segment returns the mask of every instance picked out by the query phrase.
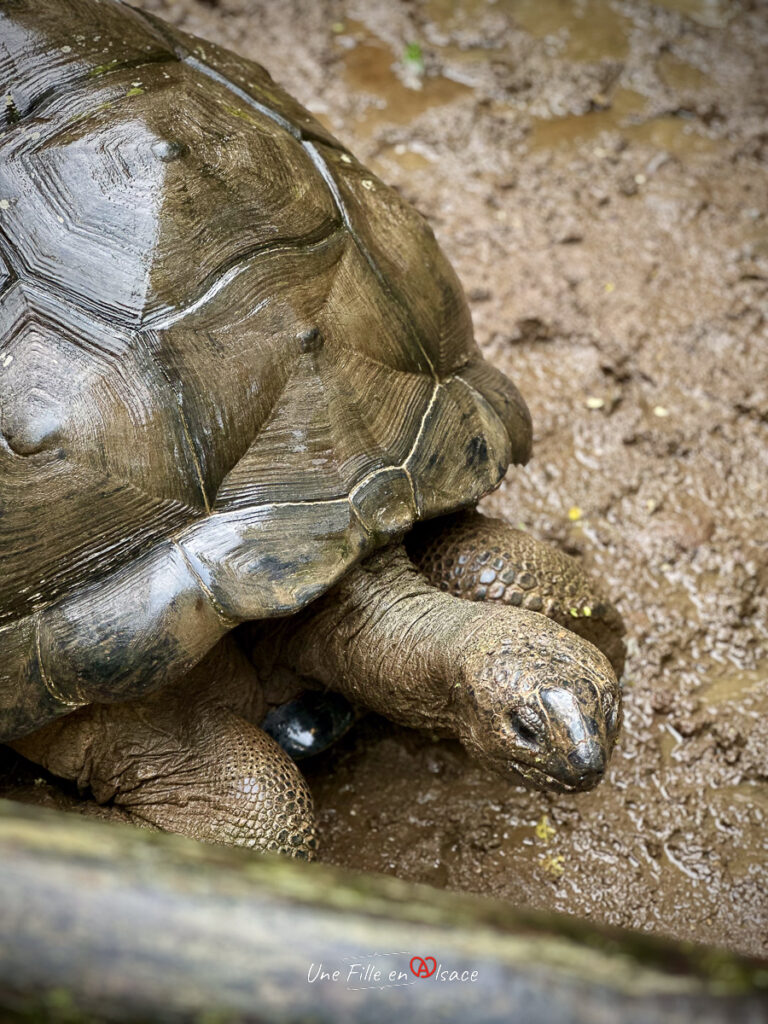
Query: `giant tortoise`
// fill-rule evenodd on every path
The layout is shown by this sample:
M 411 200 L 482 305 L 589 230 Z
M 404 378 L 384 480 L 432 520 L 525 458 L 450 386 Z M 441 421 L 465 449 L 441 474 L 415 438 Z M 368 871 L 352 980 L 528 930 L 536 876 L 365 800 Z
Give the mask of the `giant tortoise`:
M 423 218 L 357 160 L 258 66 L 114 0 L 11 0 L 0 5 L 0 69 L 5 92 L 0 148 L 0 740 L 146 824 L 222 842 L 310 855 L 315 840 L 309 794 L 295 763 L 260 726 L 266 714 L 302 690 L 329 690 L 401 723 L 458 737 L 480 762 L 536 786 L 579 791 L 599 781 L 619 730 L 622 642 L 619 616 L 574 562 L 539 542 L 470 510 L 531 452 L 531 417 L 515 386 L 480 356 L 462 289 Z

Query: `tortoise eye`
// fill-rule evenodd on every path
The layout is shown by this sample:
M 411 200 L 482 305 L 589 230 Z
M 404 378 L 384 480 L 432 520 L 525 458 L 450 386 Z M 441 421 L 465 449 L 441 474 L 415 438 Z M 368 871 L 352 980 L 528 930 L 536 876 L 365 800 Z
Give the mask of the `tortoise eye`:
M 518 708 L 507 711 L 506 718 L 507 723 L 518 737 L 524 744 L 534 746 L 538 741 L 538 722 L 528 708 Z

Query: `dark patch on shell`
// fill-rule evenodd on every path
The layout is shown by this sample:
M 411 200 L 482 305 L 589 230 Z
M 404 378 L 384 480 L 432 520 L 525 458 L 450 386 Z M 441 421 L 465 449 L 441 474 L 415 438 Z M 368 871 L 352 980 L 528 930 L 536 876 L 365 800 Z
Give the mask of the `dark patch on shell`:
M 299 337 L 300 348 L 302 352 L 313 352 L 320 351 L 324 346 L 324 337 L 319 328 L 313 327 L 301 333 Z
M 488 460 L 488 447 L 485 438 L 480 435 L 476 435 L 469 441 L 466 451 L 466 466 L 473 467 L 485 464 Z

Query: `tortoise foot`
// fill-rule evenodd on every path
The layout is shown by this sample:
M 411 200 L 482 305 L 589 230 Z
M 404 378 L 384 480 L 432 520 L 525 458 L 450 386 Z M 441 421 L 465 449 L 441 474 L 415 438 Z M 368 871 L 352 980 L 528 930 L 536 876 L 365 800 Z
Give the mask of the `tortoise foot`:
M 621 676 L 626 655 L 624 638 L 625 628 L 618 612 L 576 560 L 556 548 L 504 523 L 474 511 L 428 522 L 416 529 L 405 541 L 409 555 L 433 585 L 455 596 L 475 601 L 492 601 L 543 614 L 592 643 L 608 658 L 617 676 Z

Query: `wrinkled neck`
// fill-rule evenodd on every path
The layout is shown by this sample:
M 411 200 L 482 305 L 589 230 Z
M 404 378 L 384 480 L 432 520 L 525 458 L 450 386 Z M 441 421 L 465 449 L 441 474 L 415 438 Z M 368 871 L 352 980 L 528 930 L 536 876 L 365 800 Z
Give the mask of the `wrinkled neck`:
M 275 645 L 275 659 L 302 675 L 317 680 L 351 700 L 404 725 L 456 733 L 457 690 L 463 680 L 460 661 L 473 625 L 485 616 L 483 608 L 447 595 L 430 585 L 409 560 L 402 547 L 383 551 L 352 571 L 332 592 L 301 614 L 270 630 L 268 642 Z

